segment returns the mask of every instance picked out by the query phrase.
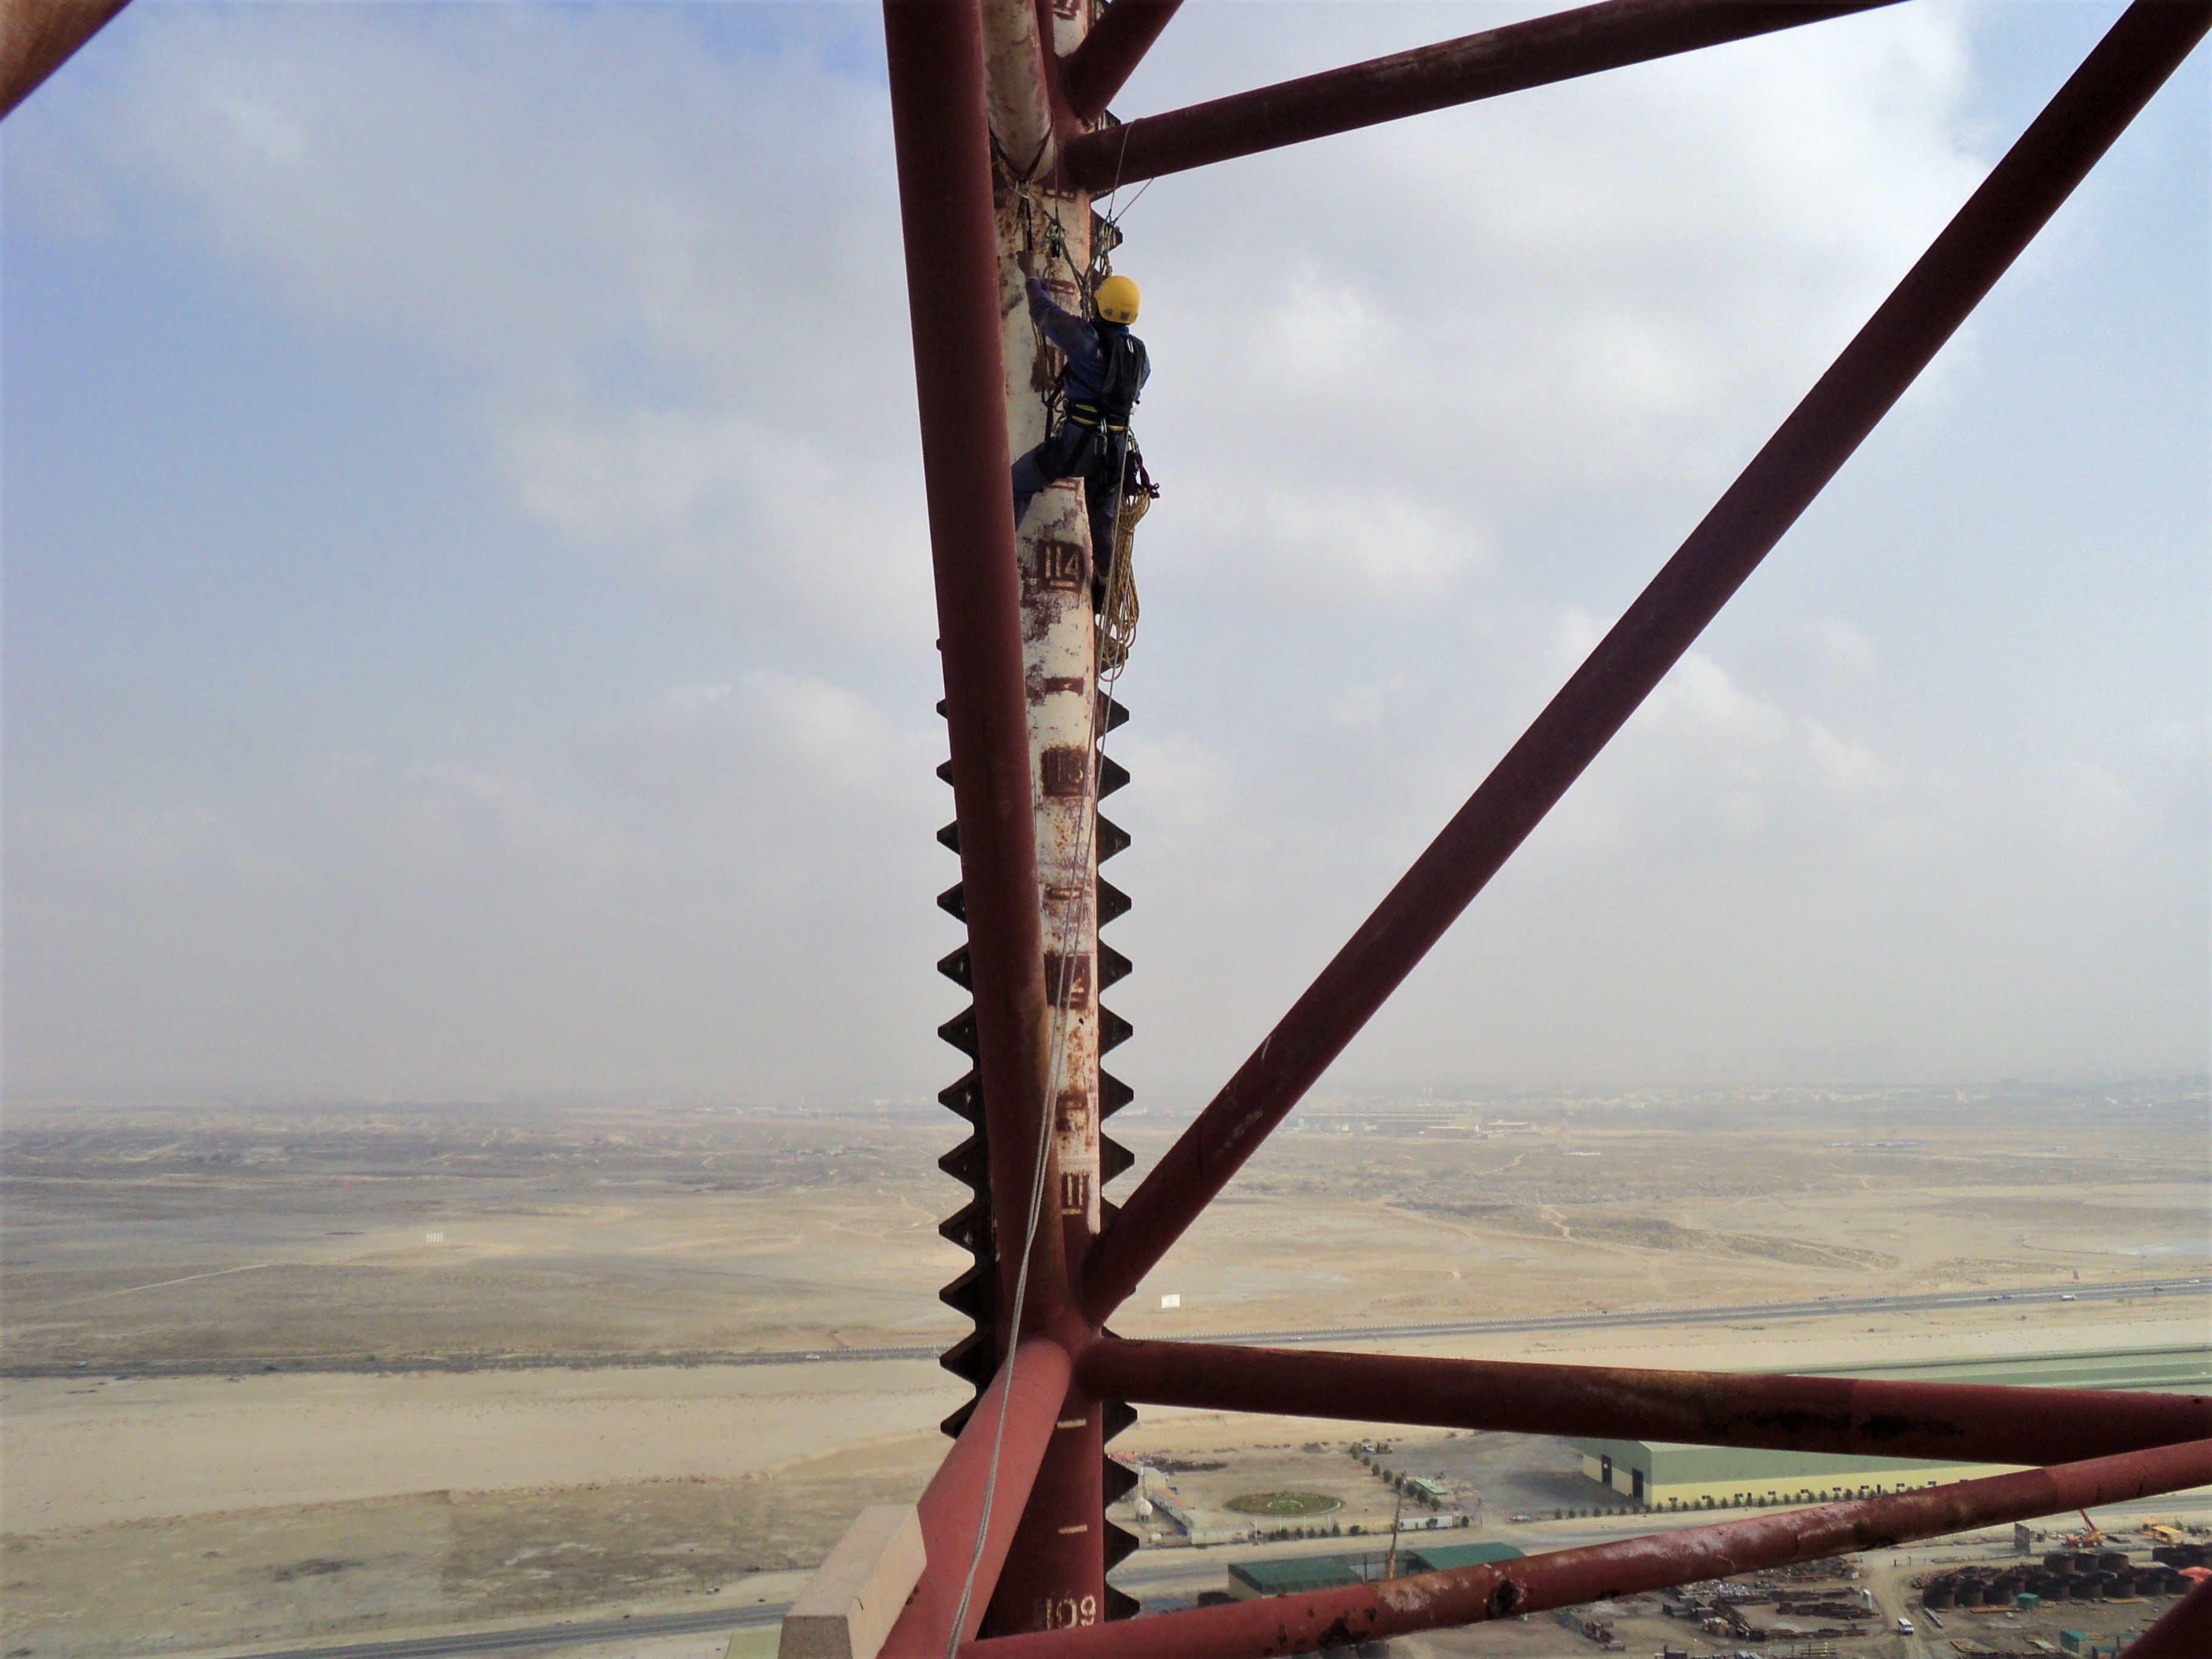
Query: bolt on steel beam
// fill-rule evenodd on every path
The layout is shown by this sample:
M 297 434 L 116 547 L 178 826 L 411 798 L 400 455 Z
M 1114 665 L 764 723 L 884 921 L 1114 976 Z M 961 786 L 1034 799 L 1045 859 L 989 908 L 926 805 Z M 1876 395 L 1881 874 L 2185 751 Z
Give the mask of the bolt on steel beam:
M 2198 1441 L 1869 1499 L 1816 1506 L 1474 1567 L 1168 1613 L 1132 1624 L 977 1642 L 963 1650 L 962 1659 L 1273 1659 L 1554 1608 L 1954 1534 L 1964 1530 L 2175 1491 L 2212 1482 L 2212 1441 Z
M 2211 9 L 2201 1 L 2136 0 L 2043 110 L 1860 332 L 1449 823 L 1135 1191 L 1084 1266 L 1080 1300 L 1094 1320 L 1109 1317 L 1462 912 L 1714 617 L 2204 33 Z
M 1147 1404 L 1455 1428 L 1864 1455 L 1875 1452 L 1960 1463 L 2037 1464 L 2074 1461 L 2212 1437 L 2212 1400 L 2199 1396 L 1812 1376 L 1745 1375 L 1242 1347 L 1102 1338 L 1079 1356 L 1078 1379 L 1093 1391 Z
M 1096 191 L 1367 126 L 1870 9 L 1895 0 L 1832 0 L 1826 3 L 1775 3 L 1743 0 L 1607 0 L 1602 3 L 1509 26 L 1104 128 L 1065 143 L 1061 165 L 1067 180 Z M 1115 0 L 1109 20 L 1129 1 Z

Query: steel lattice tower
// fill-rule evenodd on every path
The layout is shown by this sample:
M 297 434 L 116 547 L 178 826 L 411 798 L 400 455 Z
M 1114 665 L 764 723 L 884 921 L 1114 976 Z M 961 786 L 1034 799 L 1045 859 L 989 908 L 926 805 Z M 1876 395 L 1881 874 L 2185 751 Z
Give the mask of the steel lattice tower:
M 1092 550 L 1073 495 L 1052 490 L 1018 540 L 1007 493 L 1008 459 L 1041 435 L 1044 360 L 1020 303 L 1028 274 L 1075 286 L 1091 254 L 1093 192 L 1357 128 L 1858 11 L 1888 0 L 1613 0 L 1125 124 L 1105 108 L 1174 15 L 1175 0 L 884 0 L 884 17 L 944 678 L 956 818 L 940 835 L 962 871 L 940 902 L 968 927 L 968 942 L 939 965 L 974 999 L 940 1033 L 974 1063 L 941 1097 L 973 1132 L 943 1163 L 975 1195 L 941 1230 L 974 1259 L 943 1296 L 975 1324 L 944 1362 L 980 1391 L 945 1424 L 955 1443 L 918 1504 L 919 1548 L 892 1548 L 881 1525 L 848 1534 L 889 1635 L 861 1659 L 1263 1659 L 1551 1608 L 2212 1483 L 2212 1401 L 2191 1396 L 1647 1370 L 1122 1341 L 1103 1323 L 1454 921 L 1699 635 L 2208 30 L 2208 0 L 2136 0 L 1519 741 L 1118 1212 L 1099 1188 L 1130 1164 L 1100 1126 L 1130 1095 L 1098 1062 L 1129 1031 L 1097 998 L 1129 968 L 1097 935 L 1129 903 L 1097 870 L 1127 842 L 1097 804 L 1128 779 L 1097 747 L 1124 712 L 1098 691 L 1087 590 Z M 2020 1473 L 1447 1571 L 1117 1622 L 1134 1607 L 1104 1577 L 1131 1544 L 1103 1516 L 1126 1486 L 1102 1448 L 1133 1416 L 1128 1401 L 1445 1427 L 2029 1465 Z M 123 0 L 11 0 L 0 48 L 0 108 L 11 109 L 123 5 Z M 2212 1581 L 2198 1584 L 2130 1651 L 2143 1659 L 2212 1653 Z M 1045 218 L 1068 244 L 1065 270 L 1040 264 Z

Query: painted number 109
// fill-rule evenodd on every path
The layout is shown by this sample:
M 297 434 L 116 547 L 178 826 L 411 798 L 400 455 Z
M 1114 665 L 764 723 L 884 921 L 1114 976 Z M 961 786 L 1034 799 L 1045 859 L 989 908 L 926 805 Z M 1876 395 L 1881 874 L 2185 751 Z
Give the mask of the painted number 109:
M 1041 1599 L 1036 1604 L 1036 1628 L 1042 1631 L 1091 1626 L 1097 1622 L 1097 1597 L 1086 1595 L 1079 1599 L 1074 1597 Z

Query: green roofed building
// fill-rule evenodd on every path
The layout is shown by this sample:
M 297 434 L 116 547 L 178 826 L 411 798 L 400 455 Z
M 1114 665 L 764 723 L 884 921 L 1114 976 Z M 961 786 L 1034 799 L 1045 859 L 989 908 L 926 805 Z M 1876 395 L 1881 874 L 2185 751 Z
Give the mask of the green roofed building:
M 1243 1600 L 1286 1594 L 1298 1594 L 1358 1584 L 1365 1581 L 1360 1565 L 1350 1557 L 1320 1556 L 1291 1559 L 1271 1559 L 1231 1565 L 1228 1570 L 1228 1589 L 1233 1598 Z
M 1439 1546 L 1426 1546 L 1401 1553 L 1402 1571 L 1408 1573 L 1449 1571 L 1522 1558 L 1524 1552 L 1510 1545 L 1499 1542 L 1489 1542 Z
M 1387 1550 L 1375 1549 L 1362 1553 L 1252 1561 L 1231 1565 L 1227 1572 L 1229 1594 L 1237 1600 L 1249 1600 L 1279 1595 L 1307 1593 L 1380 1580 L 1389 1559 Z M 1423 1546 L 1415 1550 L 1401 1542 L 1395 1567 L 1399 1576 L 1455 1569 L 1520 1558 L 1523 1552 L 1508 1544 L 1496 1543 Z
M 1826 1501 L 1916 1489 L 2002 1473 L 2015 1466 L 1933 1463 L 1891 1456 L 1821 1455 L 1652 1442 L 1577 1440 L 1586 1476 L 1650 1508 L 1674 1509 Z M 2199 1394 L 2212 1390 L 2212 1344 L 1810 1369 L 1793 1374 L 1929 1382 L 2100 1389 L 2117 1389 Z

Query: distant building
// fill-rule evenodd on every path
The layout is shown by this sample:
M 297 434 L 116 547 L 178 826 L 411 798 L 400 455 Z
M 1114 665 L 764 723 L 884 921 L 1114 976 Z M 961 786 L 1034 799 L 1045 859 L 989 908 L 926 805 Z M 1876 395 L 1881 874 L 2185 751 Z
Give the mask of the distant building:
M 1247 1601 L 1269 1595 L 1309 1593 L 1380 1580 L 1389 1558 L 1387 1552 L 1378 1550 L 1353 1554 L 1339 1554 L 1240 1563 L 1228 1568 L 1228 1588 L 1232 1598 Z M 1397 1576 L 1444 1571 L 1520 1558 L 1523 1552 L 1501 1542 L 1452 1546 L 1424 1546 L 1418 1550 L 1401 1548 L 1397 1556 Z
M 1401 1557 L 1404 1572 L 1419 1572 L 1449 1571 L 1522 1558 L 1523 1552 L 1510 1545 L 1497 1541 L 1453 1545 L 1423 1545 L 1417 1550 L 1405 1551 Z
M 1885 1455 L 1820 1455 L 1641 1441 L 1577 1440 L 1585 1476 L 1635 1502 L 1656 1509 L 1730 1507 L 1872 1497 L 2005 1473 L 2019 1466 L 1936 1463 Z M 1982 1384 L 2203 1392 L 2212 1384 L 2212 1344 L 2039 1354 L 1806 1370 L 1795 1374 Z
M 1228 1588 L 1231 1597 L 1243 1601 L 1279 1595 L 1301 1594 L 1366 1583 L 1359 1562 L 1340 1555 L 1237 1563 L 1228 1569 Z

